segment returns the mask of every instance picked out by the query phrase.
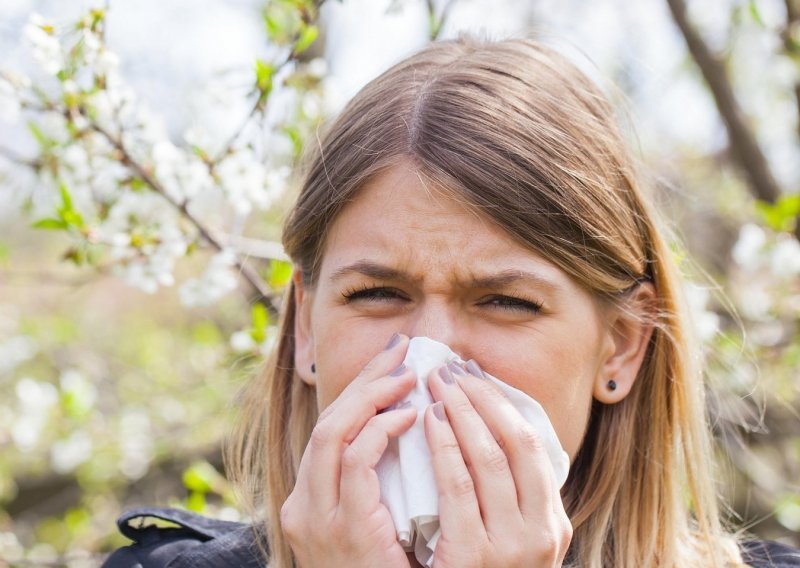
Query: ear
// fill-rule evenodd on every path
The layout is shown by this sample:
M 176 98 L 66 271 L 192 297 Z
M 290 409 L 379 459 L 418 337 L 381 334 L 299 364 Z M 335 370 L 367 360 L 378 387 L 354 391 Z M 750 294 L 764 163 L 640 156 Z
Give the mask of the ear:
M 622 306 L 610 308 L 612 314 L 608 330 L 611 346 L 610 353 L 603 363 L 596 379 L 593 391 L 593 397 L 601 403 L 613 404 L 621 401 L 629 394 L 635 382 L 648 348 L 653 331 L 654 311 L 656 293 L 652 283 L 646 282 L 637 286 Z M 609 381 L 615 381 L 615 388 L 609 388 Z
M 295 306 L 294 331 L 295 346 L 294 351 L 294 359 L 295 371 L 302 381 L 312 386 L 316 386 L 316 375 L 311 366 L 315 364 L 315 353 L 313 333 L 311 325 L 311 310 L 313 299 L 313 293 L 305 287 L 301 268 L 296 266 L 292 277 L 293 283 L 293 291 Z

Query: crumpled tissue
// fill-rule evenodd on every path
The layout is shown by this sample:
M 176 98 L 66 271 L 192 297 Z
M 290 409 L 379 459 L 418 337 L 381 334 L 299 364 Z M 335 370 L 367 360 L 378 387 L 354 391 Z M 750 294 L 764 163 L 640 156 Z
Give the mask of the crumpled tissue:
M 438 504 L 437 489 L 423 423 L 424 410 L 434 402 L 427 386 L 427 376 L 434 368 L 452 361 L 464 362 L 446 345 L 425 337 L 413 337 L 410 342 L 404 364 L 414 370 L 418 378 L 415 387 L 405 399 L 418 411 L 417 420 L 411 428 L 400 436 L 392 439 L 376 468 L 381 488 L 381 500 L 391 513 L 396 528 L 398 540 L 406 551 L 413 551 L 420 564 L 430 567 L 439 535 Z M 507 396 L 520 413 L 536 430 L 544 442 L 559 488 L 565 482 L 569 468 L 569 458 L 562 448 L 547 415 L 539 403 L 521 391 L 489 376 Z

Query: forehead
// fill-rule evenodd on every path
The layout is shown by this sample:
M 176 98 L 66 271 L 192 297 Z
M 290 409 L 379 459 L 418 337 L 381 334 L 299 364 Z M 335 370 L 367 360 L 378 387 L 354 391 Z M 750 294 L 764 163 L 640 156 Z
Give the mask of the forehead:
M 357 195 L 342 211 L 331 226 L 322 258 L 322 273 L 334 271 L 343 264 L 365 259 L 396 264 L 423 274 L 448 266 L 452 272 L 474 276 L 476 272 L 507 270 L 511 268 L 535 270 L 559 281 L 566 280 L 566 275 L 553 264 L 529 248 L 523 246 L 495 222 L 482 213 L 455 190 L 434 185 L 412 166 L 401 164 L 387 170 L 365 185 Z

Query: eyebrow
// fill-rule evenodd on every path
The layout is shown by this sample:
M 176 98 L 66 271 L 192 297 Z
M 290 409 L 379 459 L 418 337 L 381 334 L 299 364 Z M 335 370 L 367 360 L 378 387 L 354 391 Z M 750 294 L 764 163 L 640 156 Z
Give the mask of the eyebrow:
M 469 283 L 470 287 L 491 289 L 502 288 L 514 284 L 526 284 L 556 292 L 562 291 L 563 286 L 552 280 L 540 274 L 519 269 L 506 269 L 494 274 L 485 276 L 473 277 Z M 377 280 L 414 281 L 418 280 L 405 271 L 397 269 L 368 260 L 359 260 L 353 263 L 340 268 L 331 275 L 330 280 L 335 282 L 353 274 L 363 275 Z

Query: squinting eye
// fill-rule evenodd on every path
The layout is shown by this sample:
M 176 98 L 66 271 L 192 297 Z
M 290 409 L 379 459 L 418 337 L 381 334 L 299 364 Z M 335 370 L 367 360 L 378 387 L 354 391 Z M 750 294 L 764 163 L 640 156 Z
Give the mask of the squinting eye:
M 510 296 L 500 295 L 496 295 L 483 300 L 482 305 L 504 310 L 525 312 L 532 313 L 539 313 L 542 307 L 540 303 Z
M 406 299 L 398 291 L 392 288 L 384 287 L 365 287 L 350 289 L 342 294 L 347 303 L 360 300 L 372 302 L 390 301 L 400 299 Z

